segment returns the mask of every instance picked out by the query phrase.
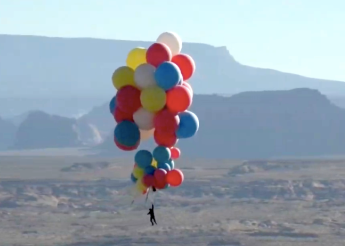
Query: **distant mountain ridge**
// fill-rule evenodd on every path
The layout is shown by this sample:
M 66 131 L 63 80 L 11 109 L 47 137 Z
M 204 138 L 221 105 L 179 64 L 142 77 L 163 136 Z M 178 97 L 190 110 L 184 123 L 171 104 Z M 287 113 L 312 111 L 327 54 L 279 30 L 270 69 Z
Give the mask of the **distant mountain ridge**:
M 85 97 L 98 96 L 106 97 L 112 95 L 111 74 L 118 66 L 124 65 L 127 54 L 131 49 L 139 46 L 148 47 L 152 42 L 117 40 L 108 40 L 85 38 L 54 38 L 33 36 L 0 35 L 0 81 L 2 85 L 0 97 L 41 97 L 52 96 L 53 98 L 73 96 Z M 197 69 L 195 76 L 190 80 L 194 87 L 195 93 L 202 94 L 224 93 L 231 94 L 247 91 L 278 90 L 285 90 L 297 88 L 306 88 L 317 89 L 325 94 L 340 94 L 345 95 L 345 83 L 304 77 L 297 75 L 279 72 L 271 69 L 265 69 L 250 67 L 238 63 L 225 47 L 215 47 L 210 45 L 197 43 L 184 43 L 182 52 L 190 54 L 196 62 Z

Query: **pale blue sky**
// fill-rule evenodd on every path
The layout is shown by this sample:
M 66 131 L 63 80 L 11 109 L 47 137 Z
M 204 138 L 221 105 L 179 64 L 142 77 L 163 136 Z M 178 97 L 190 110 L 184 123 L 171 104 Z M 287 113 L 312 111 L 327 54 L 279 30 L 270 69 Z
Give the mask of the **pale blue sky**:
M 345 81 L 345 0 L 206 0 L 58 0 L 0 0 L 0 34 L 11 34 L 39 35 L 61 37 L 90 37 L 110 39 L 153 40 L 163 31 L 176 31 L 184 41 L 206 43 L 218 46 L 227 46 L 232 55 L 240 62 L 247 65 L 276 69 L 313 77 L 332 79 Z

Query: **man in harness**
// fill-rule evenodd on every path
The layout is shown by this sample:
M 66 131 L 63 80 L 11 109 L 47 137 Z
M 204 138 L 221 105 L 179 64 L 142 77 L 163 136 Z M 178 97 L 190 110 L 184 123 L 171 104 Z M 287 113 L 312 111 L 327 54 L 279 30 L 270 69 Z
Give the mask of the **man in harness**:
M 157 226 L 157 223 L 155 219 L 154 210 L 154 206 L 152 203 L 152 208 L 149 209 L 149 211 L 147 215 L 150 215 L 150 221 L 152 224 L 153 227 L 155 223 Z
M 155 219 L 154 210 L 154 206 L 152 203 L 152 208 L 150 208 L 148 214 L 146 215 L 150 215 L 150 221 L 152 224 L 153 227 L 155 223 L 157 226 L 157 223 Z M 156 192 L 156 191 L 155 187 L 152 187 L 152 191 L 155 192 Z

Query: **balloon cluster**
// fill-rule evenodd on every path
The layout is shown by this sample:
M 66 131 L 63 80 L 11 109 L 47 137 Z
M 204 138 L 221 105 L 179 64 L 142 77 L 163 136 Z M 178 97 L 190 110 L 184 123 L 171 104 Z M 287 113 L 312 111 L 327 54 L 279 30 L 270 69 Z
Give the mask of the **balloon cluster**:
M 144 194 L 146 193 L 148 188 L 153 187 L 157 189 L 165 189 L 171 186 L 174 187 L 181 185 L 184 179 L 184 176 L 181 170 L 175 168 L 174 160 L 178 159 L 180 155 L 180 150 L 175 147 L 169 148 L 162 146 L 157 146 L 152 153 L 147 150 L 140 150 L 136 153 L 135 158 L 135 164 L 132 171 L 131 178 L 132 182 L 136 183 L 136 187 L 138 191 Z
M 157 40 L 147 49 L 141 47 L 135 48 L 129 52 L 126 62 L 126 66 L 119 67 L 113 74 L 112 79 L 113 84 L 117 91 L 110 103 L 110 110 L 117 124 L 114 131 L 114 141 L 119 150 L 130 151 L 137 149 L 141 141 L 148 139 L 152 136 L 158 146 L 153 152 L 141 150 L 136 153 L 135 166 L 132 175 L 132 180 L 141 185 L 143 191 L 152 186 L 159 188 L 164 188 L 168 186 L 179 186 L 183 180 L 183 173 L 174 167 L 173 159 L 180 155 L 180 151 L 174 147 L 179 139 L 189 138 L 195 135 L 199 127 L 199 121 L 196 115 L 188 110 L 192 104 L 193 92 L 191 85 L 187 82 L 192 76 L 195 71 L 195 63 L 191 56 L 181 53 L 182 41 L 176 33 L 166 32 L 160 35 Z

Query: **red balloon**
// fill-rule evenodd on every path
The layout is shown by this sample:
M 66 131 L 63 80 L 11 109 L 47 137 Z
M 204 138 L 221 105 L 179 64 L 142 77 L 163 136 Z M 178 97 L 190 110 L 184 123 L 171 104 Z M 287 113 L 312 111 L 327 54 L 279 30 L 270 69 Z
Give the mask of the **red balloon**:
M 179 85 L 177 85 L 167 92 L 166 107 L 172 112 L 182 112 L 186 110 L 191 106 L 192 102 L 192 94 L 190 90 L 185 86 Z
M 131 151 L 137 149 L 140 143 L 140 139 L 136 144 L 137 145 L 131 146 L 125 146 L 119 143 L 115 137 L 114 140 L 114 141 L 117 147 L 122 150 L 127 151 Z
M 183 81 L 182 83 L 182 87 L 183 86 L 187 87 L 190 91 L 193 97 L 193 90 L 191 85 L 187 82 Z
M 146 56 L 147 63 L 148 63 L 154 66 L 155 67 L 157 67 L 162 63 L 166 61 L 171 61 L 172 57 L 172 54 L 170 48 L 166 45 L 162 43 L 154 43 L 147 49 Z
M 165 181 L 163 182 L 159 182 L 155 180 L 154 187 L 158 189 L 164 189 L 167 183 Z
M 140 98 L 141 91 L 137 88 L 133 86 L 128 85 L 123 87 L 119 90 L 118 91 L 116 97 L 116 106 L 118 107 L 124 112 L 133 114 L 135 112 L 141 107 L 141 103 Z
M 155 179 L 153 175 L 145 175 L 142 180 L 143 184 L 147 187 L 150 187 L 154 185 L 155 183 Z
M 175 132 L 179 125 L 180 120 L 178 115 L 173 113 L 166 109 L 163 109 L 155 115 L 154 120 L 154 128 L 158 130 L 156 131 L 163 132 Z
M 133 117 L 133 113 L 127 113 L 123 111 L 118 107 L 116 107 L 114 111 L 114 118 L 117 123 L 119 123 L 124 120 L 126 120 L 134 122 Z
M 180 69 L 183 77 L 183 80 L 187 80 L 192 77 L 192 76 L 195 71 L 195 67 L 196 69 L 195 63 L 192 57 L 186 54 L 177 54 L 172 58 L 172 62 L 176 64 Z
M 169 171 L 166 176 L 166 182 L 173 187 L 175 187 L 181 185 L 184 179 L 184 176 L 181 170 L 177 169 L 172 169 L 174 170 Z
M 159 130 L 155 129 L 154 134 L 154 139 L 157 145 L 164 146 L 169 148 L 175 145 L 177 145 L 176 144 L 178 140 L 176 135 L 175 132 L 160 132 Z
M 166 183 L 166 179 L 167 171 L 163 169 L 156 169 L 154 173 L 154 187 L 159 189 L 163 189 L 165 187 Z
M 174 160 L 179 158 L 181 153 L 180 149 L 175 147 L 173 147 L 169 150 L 171 150 L 171 159 L 172 159 Z

